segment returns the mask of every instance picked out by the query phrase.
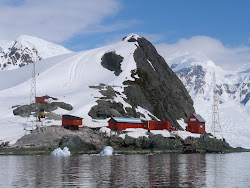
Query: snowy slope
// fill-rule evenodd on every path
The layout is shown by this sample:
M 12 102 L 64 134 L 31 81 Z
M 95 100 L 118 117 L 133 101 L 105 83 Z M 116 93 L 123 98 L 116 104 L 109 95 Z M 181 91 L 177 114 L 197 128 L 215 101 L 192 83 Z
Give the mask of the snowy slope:
M 41 39 L 36 37 L 28 36 L 24 35 L 19 37 L 16 41 L 0 41 L 0 70 L 9 70 L 21 67 L 33 62 L 59 55 L 68 53 L 72 52 L 61 46 Z
M 131 76 L 131 70 L 136 69 L 136 64 L 133 57 L 133 53 L 136 48 L 135 43 L 130 43 L 125 40 L 116 44 L 92 50 L 76 53 L 71 53 L 40 61 L 36 63 L 37 80 L 37 96 L 48 95 L 58 98 L 61 101 L 71 104 L 75 108 L 71 111 L 69 113 L 62 110 L 57 110 L 57 113 L 67 113 L 84 118 L 84 124 L 90 126 L 107 126 L 107 120 L 93 122 L 92 119 L 88 114 L 92 106 L 94 106 L 98 97 L 102 97 L 98 90 L 88 87 L 102 83 L 109 85 L 121 86 L 116 88 L 120 91 L 123 91 L 123 86 L 122 82 L 125 80 L 134 80 Z M 0 131 L 0 140 L 5 141 L 9 140 L 14 141 L 19 137 L 24 134 L 23 127 L 27 118 L 18 117 L 13 115 L 13 111 L 12 106 L 19 105 L 29 104 L 30 89 L 31 81 L 30 77 L 31 75 L 32 65 L 28 65 L 18 69 L 2 71 L 0 73 L 0 79 L 5 81 L 0 83 L 0 100 L 1 104 L 0 109 L 0 113 L 5 115 L 0 117 L 0 125 L 4 131 Z M 116 76 L 113 71 L 110 71 L 101 65 L 101 57 L 107 52 L 111 52 L 113 51 L 125 58 L 124 59 L 121 66 L 122 70 L 120 75 Z M 61 121 L 53 121 L 47 124 L 56 124 L 60 125 Z M 122 98 L 117 97 L 116 100 L 124 102 Z
M 206 121 L 206 131 L 210 132 L 211 130 L 212 117 L 213 79 L 213 74 L 215 71 L 216 77 L 216 81 L 217 91 L 220 101 L 219 107 L 221 123 L 225 139 L 233 146 L 240 146 L 250 148 L 250 141 L 249 137 L 250 129 L 250 103 L 249 99 L 250 91 L 250 75 L 249 68 L 250 64 L 240 68 L 238 71 L 231 72 L 225 71 L 221 68 L 217 66 L 206 56 L 199 54 L 191 54 L 187 53 L 185 54 L 180 54 L 170 57 L 166 60 L 171 67 L 184 84 L 190 95 L 194 101 L 194 105 L 196 112 L 202 115 Z
M 7 51 L 9 47 L 10 49 L 14 44 L 16 42 L 12 41 L 0 40 L 0 51 Z

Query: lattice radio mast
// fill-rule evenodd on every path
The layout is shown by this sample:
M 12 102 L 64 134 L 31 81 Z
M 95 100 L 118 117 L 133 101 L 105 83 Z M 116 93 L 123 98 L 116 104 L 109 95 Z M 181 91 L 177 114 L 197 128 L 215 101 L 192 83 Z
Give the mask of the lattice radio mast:
M 35 62 L 33 62 L 32 71 L 31 89 L 30 94 L 30 99 L 29 116 L 27 122 L 27 123 L 24 129 L 27 131 L 31 131 L 38 127 L 37 120 L 38 112 L 37 112 L 36 95 L 36 73 Z M 34 114 L 31 113 L 34 112 Z
M 212 124 L 211 131 L 214 137 L 219 136 L 222 138 L 224 138 L 223 135 L 220 123 L 219 111 L 218 106 L 219 102 L 219 98 L 217 94 L 216 84 L 215 71 L 213 74 L 213 97 L 212 114 Z

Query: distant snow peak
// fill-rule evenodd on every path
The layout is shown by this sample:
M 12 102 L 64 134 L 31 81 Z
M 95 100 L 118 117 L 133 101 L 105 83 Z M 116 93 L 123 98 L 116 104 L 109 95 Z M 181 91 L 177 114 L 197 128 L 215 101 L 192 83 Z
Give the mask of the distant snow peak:
M 248 76 L 243 69 L 241 73 L 233 73 L 225 71 L 220 67 L 216 66 L 214 62 L 208 58 L 202 55 L 192 54 L 186 54 L 179 57 L 175 57 L 169 62 L 172 68 L 176 74 L 184 84 L 193 99 L 199 98 L 203 98 L 206 100 L 210 100 L 212 97 L 212 76 L 215 71 L 216 76 L 217 86 L 218 93 L 220 97 L 220 102 L 224 103 L 229 100 L 234 100 L 240 102 L 242 101 L 242 104 L 246 104 L 249 99 L 248 95 L 250 86 Z M 246 66 L 246 73 L 249 66 Z
M 37 61 L 59 55 L 66 54 L 72 52 L 61 46 L 44 40 L 36 37 L 24 35 L 21 35 L 16 41 L 8 42 L 1 42 L 0 40 L 0 70 L 9 70 L 18 68 Z

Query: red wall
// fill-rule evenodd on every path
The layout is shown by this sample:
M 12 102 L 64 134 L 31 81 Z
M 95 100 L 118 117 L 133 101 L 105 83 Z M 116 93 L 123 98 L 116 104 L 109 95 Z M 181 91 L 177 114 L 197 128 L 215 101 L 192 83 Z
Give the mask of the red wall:
M 110 119 L 109 122 L 108 128 L 110 128 L 112 130 L 116 129 L 119 130 L 124 130 L 128 128 L 141 128 L 148 129 L 148 122 L 138 123 L 131 123 L 117 122 L 113 119 Z M 171 128 L 171 123 L 168 121 L 150 121 L 149 124 L 149 129 L 152 130 L 165 130 L 163 129 L 170 130 Z
M 119 130 L 124 130 L 128 128 L 143 128 L 143 127 L 142 123 L 129 123 L 121 122 L 117 122 L 113 119 L 110 119 L 109 122 L 108 128 L 110 128 L 112 130 L 116 129 Z
M 171 123 L 168 121 L 150 121 L 149 124 L 149 129 L 152 130 L 165 130 L 163 129 L 167 130 L 170 130 L 171 128 Z M 143 127 L 144 129 L 148 129 L 148 122 L 143 122 Z
M 82 125 L 82 120 L 80 120 L 68 118 L 63 117 L 62 120 L 62 125 L 65 126 L 73 125 L 77 126 Z
M 192 133 L 205 133 L 205 123 L 200 123 L 197 118 L 193 115 L 187 120 L 188 127 L 187 125 L 187 131 L 191 132 Z M 190 121 L 191 118 L 196 118 L 196 121 Z
M 155 126 L 155 130 L 165 130 L 163 129 L 170 130 L 171 128 L 171 123 L 168 121 L 156 121 L 154 122 Z
M 46 97 L 36 97 L 36 103 L 48 103 L 44 100 L 49 99 Z
M 109 122 L 108 128 L 110 128 L 112 130 L 116 129 L 117 125 L 116 126 L 116 121 L 114 119 L 110 119 Z

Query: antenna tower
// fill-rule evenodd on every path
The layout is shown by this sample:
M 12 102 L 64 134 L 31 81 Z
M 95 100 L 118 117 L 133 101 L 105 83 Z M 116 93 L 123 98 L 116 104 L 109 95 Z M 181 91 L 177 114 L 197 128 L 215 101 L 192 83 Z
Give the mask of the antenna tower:
M 213 74 L 213 97 L 212 114 L 212 124 L 211 131 L 214 137 L 218 136 L 222 138 L 224 138 L 223 135 L 222 130 L 220 124 L 219 111 L 218 106 L 219 102 L 219 98 L 217 94 L 216 84 L 215 71 Z
M 29 113 L 29 117 L 28 117 L 26 125 L 24 129 L 27 131 L 31 131 L 38 127 L 37 120 L 38 111 L 37 113 L 36 95 L 36 73 L 35 62 L 33 62 L 32 71 L 31 87 L 30 96 L 30 100 Z M 31 113 L 34 112 L 34 114 Z

